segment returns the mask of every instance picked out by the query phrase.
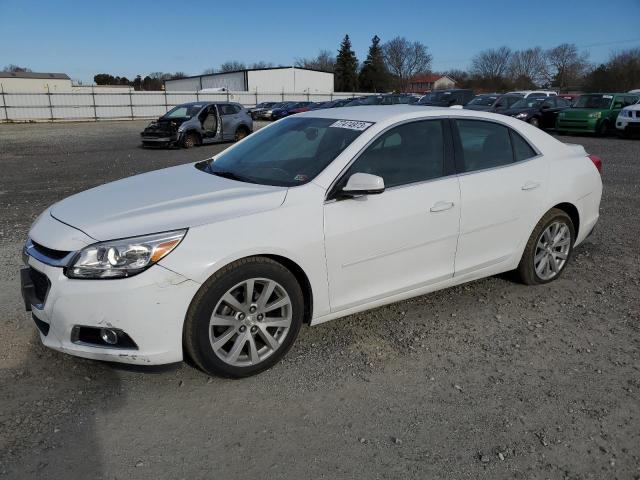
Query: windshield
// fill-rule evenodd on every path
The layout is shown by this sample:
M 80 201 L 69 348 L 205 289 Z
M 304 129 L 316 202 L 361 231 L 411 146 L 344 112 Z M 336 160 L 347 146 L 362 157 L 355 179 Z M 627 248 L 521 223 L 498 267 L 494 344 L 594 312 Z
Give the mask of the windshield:
M 492 106 L 498 98 L 497 96 L 477 96 L 469 102 L 469 105 L 488 106 Z
M 604 109 L 608 109 L 610 106 L 613 99 L 613 95 L 581 95 L 574 104 L 572 108 Z
M 202 104 L 186 104 L 177 106 L 170 110 L 164 115 L 160 118 L 168 119 L 173 118 L 190 118 L 194 116 L 201 110 L 204 105 Z
M 546 100 L 546 97 L 530 97 L 523 99 L 519 100 L 512 105 L 511 109 L 517 109 L 534 108 L 539 106 L 542 102 Z
M 200 164 L 200 168 L 210 173 L 251 183 L 280 186 L 297 186 L 308 182 L 316 176 L 365 130 L 373 123 L 365 122 L 306 117 L 290 117 L 251 135 L 233 148 L 220 154 L 215 160 Z

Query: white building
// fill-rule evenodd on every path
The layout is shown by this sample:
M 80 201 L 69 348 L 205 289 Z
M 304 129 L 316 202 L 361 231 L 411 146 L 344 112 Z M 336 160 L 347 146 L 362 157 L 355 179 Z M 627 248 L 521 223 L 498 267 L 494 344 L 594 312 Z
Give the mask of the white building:
M 49 91 L 52 93 L 67 92 L 71 92 L 72 83 L 70 77 L 63 73 L 48 73 L 26 72 L 0 72 L 0 89 L 6 93 L 45 93 Z
M 250 69 L 221 73 L 195 76 L 165 81 L 165 91 L 187 91 L 192 92 L 210 88 L 223 88 L 229 91 L 244 92 L 263 92 L 275 93 L 279 92 L 294 93 L 332 93 L 334 89 L 334 73 L 294 67 L 276 67 L 261 69 Z

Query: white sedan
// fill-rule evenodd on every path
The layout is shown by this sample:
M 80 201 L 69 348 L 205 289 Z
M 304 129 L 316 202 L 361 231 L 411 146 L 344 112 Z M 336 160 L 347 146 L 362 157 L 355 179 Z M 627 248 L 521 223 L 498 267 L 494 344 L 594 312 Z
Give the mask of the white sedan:
M 599 158 L 587 154 L 581 146 L 563 144 L 535 127 L 505 116 L 466 110 L 407 106 L 366 106 L 313 111 L 284 119 L 261 130 L 209 160 L 134 176 L 71 196 L 47 209 L 32 226 L 24 251 L 27 267 L 21 271 L 23 296 L 46 346 L 81 357 L 139 364 L 161 364 L 179 361 L 188 356 L 207 373 L 237 377 L 255 374 L 275 364 L 292 345 L 303 323 L 315 325 L 354 313 L 514 269 L 525 284 L 536 285 L 555 280 L 567 266 L 574 248 L 590 234 L 598 219 L 602 189 Z

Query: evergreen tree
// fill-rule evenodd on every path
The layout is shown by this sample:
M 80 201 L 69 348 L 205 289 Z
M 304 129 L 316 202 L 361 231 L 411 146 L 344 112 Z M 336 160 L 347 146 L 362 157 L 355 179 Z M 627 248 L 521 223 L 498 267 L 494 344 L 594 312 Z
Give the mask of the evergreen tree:
M 382 49 L 380 45 L 380 39 L 377 35 L 372 38 L 372 42 L 366 59 L 359 75 L 359 87 L 362 91 L 371 92 L 383 92 L 388 90 L 390 85 L 390 75 L 384 61 L 384 57 Z
M 336 58 L 335 71 L 335 90 L 342 92 L 353 92 L 357 90 L 358 86 L 358 75 L 357 73 L 358 61 L 352 48 L 350 39 L 348 35 L 345 35 Z

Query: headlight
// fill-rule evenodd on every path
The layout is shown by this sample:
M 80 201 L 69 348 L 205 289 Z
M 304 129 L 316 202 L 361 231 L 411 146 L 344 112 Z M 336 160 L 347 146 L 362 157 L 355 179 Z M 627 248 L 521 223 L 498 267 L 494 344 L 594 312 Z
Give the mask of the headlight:
M 515 118 L 522 119 L 526 119 L 528 116 L 528 114 L 523 112 L 524 113 L 520 113 L 516 115 L 515 114 Z
M 588 114 L 589 119 L 590 118 L 595 118 L 597 119 L 601 117 L 601 112 L 592 112 Z
M 70 267 L 66 268 L 66 274 L 69 278 L 86 279 L 106 279 L 130 277 L 143 271 L 159 261 L 167 255 L 179 244 L 186 234 L 187 229 L 97 243 L 86 247 L 78 253 Z
M 177 132 L 183 132 L 185 130 L 185 126 L 184 125 L 180 125 L 177 130 Z

